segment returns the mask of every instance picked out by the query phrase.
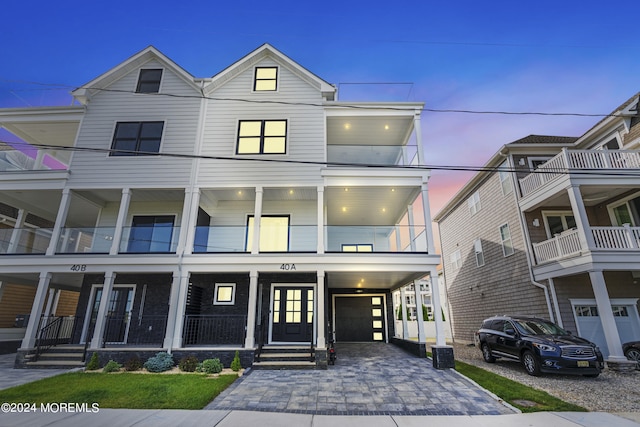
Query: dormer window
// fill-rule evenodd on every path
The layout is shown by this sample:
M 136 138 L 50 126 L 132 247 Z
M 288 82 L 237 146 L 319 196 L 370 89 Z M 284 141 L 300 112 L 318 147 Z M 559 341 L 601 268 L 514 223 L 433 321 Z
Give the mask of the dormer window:
M 277 89 L 278 67 L 256 67 L 255 70 L 254 87 L 254 91 L 276 91 Z
M 158 93 L 159 91 L 162 75 L 163 69 L 141 69 L 136 90 L 137 93 Z

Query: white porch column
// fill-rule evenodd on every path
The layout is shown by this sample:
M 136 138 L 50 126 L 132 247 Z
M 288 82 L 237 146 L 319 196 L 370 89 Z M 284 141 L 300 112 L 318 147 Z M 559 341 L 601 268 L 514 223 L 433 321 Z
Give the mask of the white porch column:
M 426 343 L 426 338 L 422 308 L 423 301 L 422 300 L 422 296 L 420 290 L 420 285 L 418 280 L 414 280 L 413 285 L 414 285 L 414 289 L 416 305 L 416 315 L 418 334 L 418 343 Z
M 581 194 L 579 186 L 573 185 L 567 189 L 567 190 L 577 227 L 578 233 L 583 249 L 589 250 L 595 247 L 595 244 L 588 220 L 584 203 Z
M 175 296 L 172 289 L 171 302 L 177 301 L 176 302 L 175 322 L 173 332 L 173 339 L 172 348 L 181 348 L 183 345 L 183 338 L 182 334 L 184 322 L 184 318 L 186 309 L 186 304 L 189 282 L 189 274 L 186 272 L 181 272 L 179 279 L 179 287 L 177 290 L 177 299 Z
M 115 278 L 115 273 L 112 271 L 105 272 L 103 288 L 99 307 L 94 328 L 93 335 L 91 342 L 91 348 L 97 349 L 102 347 L 102 344 L 105 327 L 105 322 L 108 311 L 108 306 L 110 302 L 110 298 L 112 291 Z
M 609 351 L 609 356 L 607 360 L 616 361 L 625 361 L 627 360 L 622 351 L 622 346 L 612 310 L 611 303 L 606 286 L 603 273 L 600 269 L 599 271 L 590 271 L 589 274 L 596 301 L 597 308 L 602 325 L 606 341 Z
M 316 347 L 320 349 L 326 349 L 326 337 L 325 335 L 327 322 L 325 318 L 325 270 L 317 270 L 317 290 L 315 300 L 316 305 L 317 331 Z
M 32 306 L 28 323 L 23 341 L 21 347 L 24 348 L 34 348 L 36 341 L 36 336 L 38 332 L 38 327 L 40 323 L 41 315 L 46 297 L 47 290 L 51 279 L 51 273 L 40 273 L 38 286 L 37 289 Z
M 250 274 L 249 291 L 246 332 L 244 348 L 253 348 L 255 345 L 255 330 L 256 322 L 258 286 L 258 274 L 257 270 L 251 270 Z
M 317 254 L 325 254 L 324 223 L 324 186 L 318 186 L 317 189 Z
M 255 198 L 254 219 L 253 242 L 251 253 L 254 254 L 258 254 L 260 245 L 260 228 L 262 212 L 263 194 L 264 189 L 260 186 L 255 188 Z
M 415 224 L 413 212 L 413 205 L 411 204 L 407 206 L 408 224 L 409 228 L 410 248 L 411 252 L 416 252 L 415 231 Z
M 46 255 L 54 255 L 56 250 L 61 233 L 66 221 L 70 203 L 70 190 L 66 188 L 62 190 L 62 196 L 59 207 L 54 227 L 52 233 L 50 242 L 48 247 L 46 251 Z
M 416 139 L 417 149 L 418 161 L 419 165 L 425 165 L 424 155 L 423 151 L 422 142 L 421 121 L 420 120 L 420 112 L 416 110 L 414 117 L 414 126 Z
M 178 243 L 177 253 L 191 254 L 193 253 L 198 215 L 200 196 L 200 191 L 199 187 L 194 189 L 186 189 L 182 215 L 179 244 Z
M 400 307 L 402 318 L 402 329 L 403 327 L 402 335 L 402 339 L 406 339 L 410 338 L 408 328 L 408 323 L 406 305 L 406 287 L 402 286 L 400 289 L 401 295 L 401 302 Z
M 23 209 L 19 209 L 15 225 L 11 235 L 10 241 L 7 249 L 7 253 L 16 253 L 19 244 L 22 231 L 25 223 L 25 219 L 28 213 Z
M 128 211 L 131 198 L 131 188 L 123 188 L 121 198 L 118 215 L 116 223 L 112 245 L 110 249 L 110 255 L 117 255 L 119 251 L 123 233 L 123 229 Z
M 178 306 L 179 295 L 181 276 L 179 271 L 174 271 L 173 274 L 170 294 L 169 307 L 167 317 L 167 321 L 163 346 L 170 354 L 174 340 L 174 336 L 176 320 L 176 315 L 178 311 L 177 304 Z
M 428 186 L 425 181 L 422 185 L 422 200 L 424 215 L 425 225 L 425 229 L 427 248 L 427 252 L 430 254 L 435 254 L 436 252 L 432 228 L 432 219 L 430 211 L 430 206 L 428 190 Z
M 47 317 L 51 315 L 52 308 L 55 297 L 55 295 L 57 290 L 52 288 L 50 288 L 48 294 L 46 306 L 43 314 L 46 318 Z
M 436 346 L 446 346 L 446 339 L 444 329 L 444 324 L 442 318 L 443 309 L 441 305 L 439 287 L 437 270 L 434 268 L 429 271 L 431 282 L 431 288 L 432 300 L 434 308 L 434 316 L 436 331 Z

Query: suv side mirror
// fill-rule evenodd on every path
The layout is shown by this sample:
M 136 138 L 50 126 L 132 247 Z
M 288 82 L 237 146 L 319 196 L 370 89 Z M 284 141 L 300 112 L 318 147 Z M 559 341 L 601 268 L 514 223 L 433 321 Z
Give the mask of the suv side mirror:
M 509 326 L 504 329 L 504 331 L 505 333 L 510 336 L 515 336 L 515 330 L 511 327 Z

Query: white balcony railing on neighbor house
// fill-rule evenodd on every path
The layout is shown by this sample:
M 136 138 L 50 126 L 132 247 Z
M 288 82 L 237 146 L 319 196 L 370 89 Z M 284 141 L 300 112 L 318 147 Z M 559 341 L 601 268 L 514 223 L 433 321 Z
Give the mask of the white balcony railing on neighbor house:
M 627 225 L 620 227 L 590 227 L 594 242 L 594 247 L 589 250 L 613 251 L 618 250 L 640 250 L 640 227 L 631 227 Z M 555 236 L 554 238 L 541 242 L 532 244 L 537 265 L 569 257 L 584 251 L 578 235 L 578 230 L 572 229 Z
M 18 150 L 0 150 L 0 172 L 24 171 L 45 170 L 56 169 L 54 170 L 66 169 L 67 165 L 58 160 L 55 160 L 47 155 L 42 155 L 34 158 Z
M 534 172 L 519 180 L 522 196 L 525 197 L 544 185 L 558 176 L 577 171 L 598 170 L 619 170 L 640 169 L 640 151 L 630 150 L 569 150 L 563 149 L 563 151 L 542 165 Z

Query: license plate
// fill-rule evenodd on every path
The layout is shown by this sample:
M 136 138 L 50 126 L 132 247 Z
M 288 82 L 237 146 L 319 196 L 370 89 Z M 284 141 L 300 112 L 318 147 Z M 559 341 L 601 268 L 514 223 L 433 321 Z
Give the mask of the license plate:
M 587 361 L 577 361 L 577 366 L 580 367 L 589 367 L 589 362 Z

